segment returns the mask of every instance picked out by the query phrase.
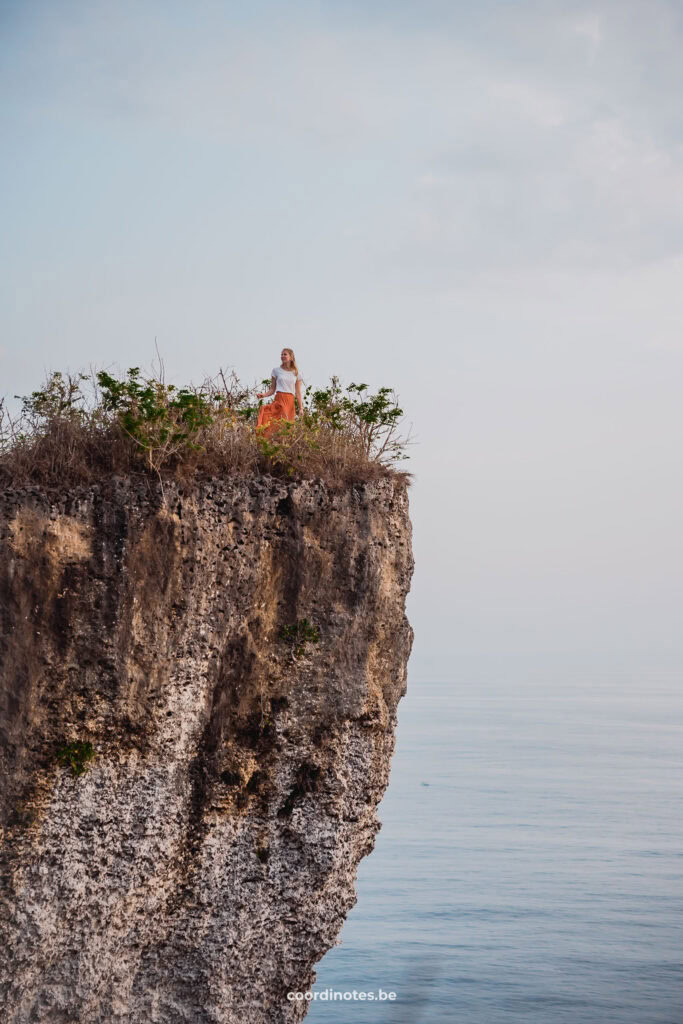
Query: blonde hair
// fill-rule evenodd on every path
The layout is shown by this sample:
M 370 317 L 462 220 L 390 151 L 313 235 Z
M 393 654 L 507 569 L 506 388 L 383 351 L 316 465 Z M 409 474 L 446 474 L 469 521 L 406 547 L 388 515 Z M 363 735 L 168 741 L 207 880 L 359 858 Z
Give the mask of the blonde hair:
M 281 351 L 288 353 L 290 357 L 290 367 L 298 376 L 299 372 L 294 353 L 293 349 L 285 347 Z

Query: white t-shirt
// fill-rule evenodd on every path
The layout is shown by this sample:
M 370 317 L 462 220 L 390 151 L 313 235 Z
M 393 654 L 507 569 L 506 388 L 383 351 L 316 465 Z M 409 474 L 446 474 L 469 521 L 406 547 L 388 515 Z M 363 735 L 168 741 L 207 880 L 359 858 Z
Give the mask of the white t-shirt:
M 295 394 L 295 387 L 297 380 L 303 382 L 303 378 L 290 370 L 284 370 L 280 367 L 276 367 L 271 372 L 276 382 L 276 391 Z

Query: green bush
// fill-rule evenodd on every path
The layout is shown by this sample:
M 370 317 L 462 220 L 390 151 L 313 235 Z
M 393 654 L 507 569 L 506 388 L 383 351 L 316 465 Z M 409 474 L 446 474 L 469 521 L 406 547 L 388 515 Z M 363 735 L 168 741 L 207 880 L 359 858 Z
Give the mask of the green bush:
M 408 440 L 398 435 L 398 429 L 403 413 L 391 388 L 381 387 L 375 394 L 370 394 L 368 384 L 350 384 L 343 390 L 337 377 L 332 377 L 330 387 L 310 392 L 307 414 L 312 427 L 323 423 L 336 430 L 345 432 L 357 438 L 368 461 L 374 461 L 388 464 L 408 458 L 405 450 Z
M 214 421 L 212 406 L 203 394 L 186 388 L 178 389 L 159 380 L 141 379 L 139 368 L 130 368 L 124 380 L 118 380 L 105 371 L 97 373 L 97 381 L 102 390 L 104 410 L 115 413 L 121 428 L 143 452 L 150 468 L 158 473 L 163 464 L 173 455 L 201 447 L 199 440 L 204 429 L 211 426 Z
M 71 766 L 73 776 L 79 776 L 83 774 L 86 769 L 86 764 L 95 757 L 95 751 L 90 741 L 74 741 L 60 747 L 57 752 L 58 760 L 65 766 Z

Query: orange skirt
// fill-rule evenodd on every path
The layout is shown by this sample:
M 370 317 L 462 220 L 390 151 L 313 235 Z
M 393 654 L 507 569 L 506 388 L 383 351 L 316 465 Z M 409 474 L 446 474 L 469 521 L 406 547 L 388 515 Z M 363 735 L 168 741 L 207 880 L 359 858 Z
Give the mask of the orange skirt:
M 281 421 L 285 420 L 291 422 L 295 421 L 295 396 L 290 393 L 277 391 L 275 395 L 273 402 L 262 406 L 259 411 L 257 423 L 257 430 L 267 438 L 271 437 L 273 433 L 279 426 Z

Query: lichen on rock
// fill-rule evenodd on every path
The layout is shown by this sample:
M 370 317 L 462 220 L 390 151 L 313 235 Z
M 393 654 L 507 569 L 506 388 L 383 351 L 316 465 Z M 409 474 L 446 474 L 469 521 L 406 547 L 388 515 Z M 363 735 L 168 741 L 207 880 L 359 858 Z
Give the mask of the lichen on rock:
M 257 477 L 166 485 L 164 503 L 144 479 L 120 478 L 69 491 L 7 490 L 0 501 L 0 610 L 2 805 L 2 1019 L 15 1024 L 88 1022 L 254 1024 L 301 1020 L 307 1004 L 286 999 L 287 991 L 305 991 L 315 980 L 314 965 L 334 943 L 354 902 L 357 863 L 372 850 L 379 825 L 375 811 L 388 783 L 398 702 L 404 693 L 412 633 L 403 611 L 413 567 L 405 481 L 387 477 L 335 492 L 315 481 L 292 483 Z M 306 618 L 321 636 L 294 657 L 281 629 Z M 74 774 L 56 752 L 71 743 L 90 743 L 96 755 Z

